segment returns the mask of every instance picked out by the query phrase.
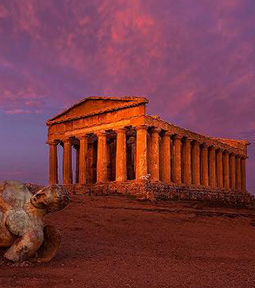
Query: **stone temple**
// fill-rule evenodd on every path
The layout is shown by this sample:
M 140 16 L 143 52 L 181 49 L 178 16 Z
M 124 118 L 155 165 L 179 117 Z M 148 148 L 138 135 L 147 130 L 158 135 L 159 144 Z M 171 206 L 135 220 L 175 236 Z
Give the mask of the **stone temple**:
M 47 121 L 48 129 L 48 142 L 50 149 L 49 164 L 49 180 L 51 184 L 59 182 L 59 166 L 63 169 L 63 184 L 71 191 L 75 193 L 91 193 L 108 194 L 115 193 L 130 194 L 151 199 L 159 198 L 178 199 L 196 199 L 212 201 L 239 202 L 246 202 L 253 198 L 246 190 L 246 165 L 248 141 L 240 140 L 213 138 L 190 131 L 166 122 L 158 116 L 146 114 L 146 107 L 149 101 L 142 97 L 89 97 L 84 99 Z M 57 158 L 60 154 L 58 148 L 63 146 L 63 161 Z M 61 161 L 64 165 L 58 165 Z

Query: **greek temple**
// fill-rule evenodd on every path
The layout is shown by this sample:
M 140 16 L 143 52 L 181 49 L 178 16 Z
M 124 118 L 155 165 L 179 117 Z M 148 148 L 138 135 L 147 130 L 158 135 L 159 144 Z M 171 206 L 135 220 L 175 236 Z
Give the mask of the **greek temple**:
M 167 197 L 175 193 L 195 191 L 215 191 L 225 193 L 246 194 L 246 165 L 248 141 L 231 139 L 213 138 L 190 131 L 166 122 L 157 116 L 147 114 L 146 109 L 149 101 L 143 97 L 89 97 L 84 99 L 47 121 L 48 131 L 49 157 L 49 184 L 59 183 L 59 178 L 64 179 L 62 184 L 79 193 L 99 190 L 103 193 L 128 193 L 128 189 L 134 194 L 154 192 L 161 196 Z M 63 149 L 63 158 L 60 162 L 58 149 Z

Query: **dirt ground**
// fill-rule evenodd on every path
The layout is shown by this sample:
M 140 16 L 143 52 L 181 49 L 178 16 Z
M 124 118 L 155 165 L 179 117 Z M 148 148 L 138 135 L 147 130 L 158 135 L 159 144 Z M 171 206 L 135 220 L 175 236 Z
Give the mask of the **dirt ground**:
M 0 250 L 0 288 L 34 287 L 38 288 L 109 287 L 137 287 L 141 288 L 172 287 L 190 287 L 194 288 L 205 287 L 231 287 L 235 288 L 250 287 L 255 287 L 255 212 L 247 210 L 207 207 L 202 204 L 183 202 L 160 202 L 153 204 L 118 196 L 103 196 L 93 197 L 80 195 L 74 196 L 71 204 L 63 211 L 47 216 L 46 222 L 56 225 L 62 232 L 62 243 L 61 248 L 56 257 L 49 263 L 40 264 L 27 262 L 19 264 L 12 264 L 3 259 L 4 248 Z

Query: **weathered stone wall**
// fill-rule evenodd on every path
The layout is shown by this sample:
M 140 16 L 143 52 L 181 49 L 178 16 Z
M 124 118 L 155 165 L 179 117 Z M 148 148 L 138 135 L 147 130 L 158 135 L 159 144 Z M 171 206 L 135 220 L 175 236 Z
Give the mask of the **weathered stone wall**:
M 133 196 L 138 199 L 143 200 L 176 200 L 197 201 L 209 203 L 221 206 L 255 208 L 255 197 L 247 192 L 241 191 L 234 191 L 225 190 L 200 188 L 183 185 L 168 185 L 160 182 L 142 181 L 128 181 L 120 183 L 112 182 L 100 184 L 84 185 L 68 185 L 66 186 L 70 193 L 77 194 L 100 195 L 114 195 L 119 194 Z

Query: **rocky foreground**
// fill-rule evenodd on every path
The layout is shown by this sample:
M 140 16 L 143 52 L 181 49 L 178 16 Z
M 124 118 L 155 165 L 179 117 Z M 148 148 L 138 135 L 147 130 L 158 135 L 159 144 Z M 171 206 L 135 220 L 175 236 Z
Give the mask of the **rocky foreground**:
M 205 287 L 255 287 L 255 211 L 250 210 L 210 207 L 201 203 L 191 202 L 160 202 L 153 204 L 146 202 L 139 202 L 130 198 L 118 196 L 80 196 L 73 196 L 73 202 L 63 211 L 51 215 L 47 218 L 47 222 L 59 227 L 62 233 L 62 246 L 57 256 L 49 263 L 41 264 L 26 262 L 19 264 L 12 264 L 3 259 L 4 249 L 0 250 L 0 288 L 17 287 L 57 287 L 61 288 L 84 287 L 140 287 L 152 288 L 161 287 L 190 287 L 194 288 Z

